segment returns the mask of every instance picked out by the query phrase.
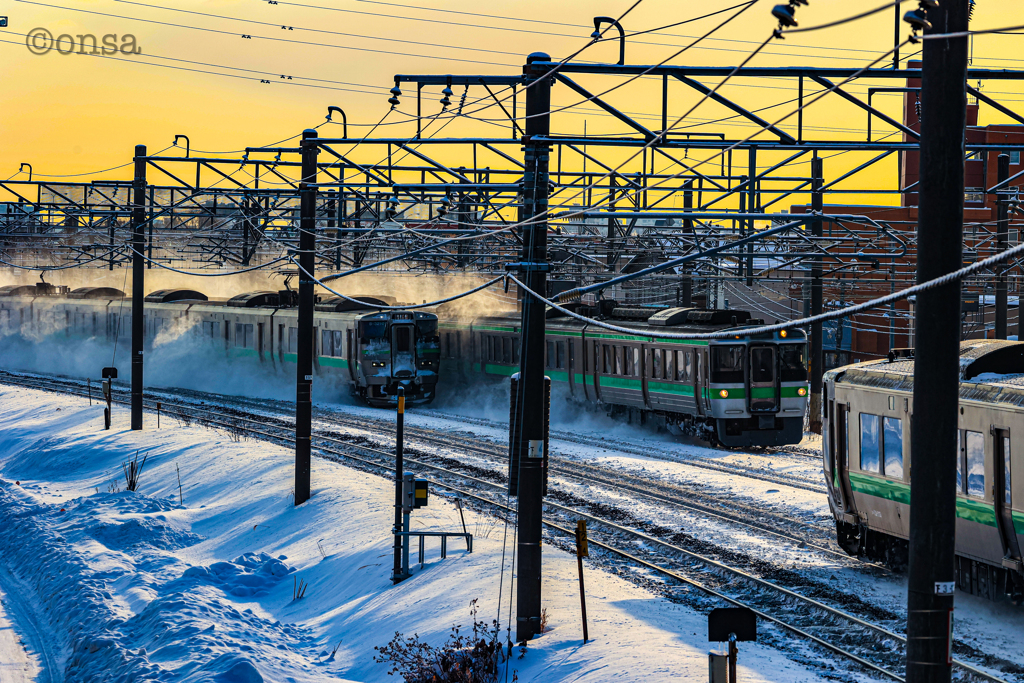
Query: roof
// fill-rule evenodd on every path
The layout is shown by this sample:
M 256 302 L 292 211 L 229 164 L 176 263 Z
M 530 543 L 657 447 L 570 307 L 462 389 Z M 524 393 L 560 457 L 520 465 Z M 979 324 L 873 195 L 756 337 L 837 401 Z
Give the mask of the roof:
M 82 287 L 71 291 L 68 295 L 68 298 L 75 299 L 119 299 L 124 297 L 125 293 L 118 289 L 110 287 Z
M 1000 403 L 1017 406 L 1024 406 L 1024 342 L 997 340 L 971 340 L 961 342 L 959 372 L 961 399 Z M 913 392 L 914 360 L 900 358 L 891 362 L 887 359 L 875 360 L 835 369 L 825 374 L 826 380 L 833 380 L 841 384 L 848 384 L 907 392 Z

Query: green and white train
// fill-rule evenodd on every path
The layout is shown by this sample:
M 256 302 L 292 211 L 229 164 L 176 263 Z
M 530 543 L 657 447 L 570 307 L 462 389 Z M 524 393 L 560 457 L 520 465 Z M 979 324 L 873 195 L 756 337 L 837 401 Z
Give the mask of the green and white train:
M 1024 537 L 1024 342 L 976 340 L 961 344 L 955 553 L 957 566 L 957 586 L 963 591 L 991 599 L 1007 596 L 1019 601 L 1024 595 L 1024 570 L 1021 553 Z M 910 455 L 914 363 L 911 352 L 891 353 L 888 359 L 861 363 L 829 371 L 824 377 L 823 416 L 823 461 L 829 504 L 835 519 L 838 544 L 852 555 L 863 555 L 901 565 L 905 562 L 910 518 L 910 484 L 913 466 Z
M 314 374 L 340 377 L 353 394 L 372 406 L 396 405 L 398 387 L 402 385 L 408 405 L 431 402 L 436 397 L 439 358 L 436 315 L 430 312 L 381 309 L 395 302 L 386 298 L 360 297 L 359 304 L 337 298 L 316 303 L 314 318 Z M 227 300 L 211 301 L 201 292 L 177 289 L 151 292 L 145 299 L 144 343 L 149 347 L 164 334 L 174 337 L 187 333 L 224 352 L 226 358 L 252 358 L 268 370 L 295 363 L 298 345 L 297 310 L 294 292 L 253 291 Z M 131 306 L 119 289 L 87 286 L 70 292 L 40 283 L 44 286 L 0 286 L 0 336 L 38 330 L 78 338 L 94 338 L 128 345 L 131 333 Z
M 605 407 L 611 413 L 621 413 L 638 422 L 652 421 L 729 447 L 790 445 L 801 442 L 808 399 L 805 334 L 799 330 L 751 335 L 743 327 L 761 323 L 745 311 L 725 310 L 625 308 L 606 306 L 601 317 L 612 323 L 641 332 L 706 332 L 728 330 L 736 332 L 728 339 L 712 341 L 687 341 L 611 332 L 550 310 L 546 322 L 545 367 L 552 382 L 564 384 L 573 398 Z M 441 370 L 448 382 L 457 377 L 469 382 L 482 376 L 503 377 L 517 373 L 520 361 L 520 318 L 515 314 L 458 320 L 440 313 Z

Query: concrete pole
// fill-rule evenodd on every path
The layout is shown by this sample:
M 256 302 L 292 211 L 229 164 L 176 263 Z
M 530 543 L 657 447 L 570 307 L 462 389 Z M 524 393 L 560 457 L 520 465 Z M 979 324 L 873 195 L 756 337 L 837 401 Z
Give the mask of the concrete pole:
M 147 149 L 145 145 L 136 145 L 135 150 L 135 175 L 133 183 L 132 244 L 132 342 L 131 365 L 131 430 L 139 430 L 143 429 L 143 375 L 144 323 L 145 271 L 143 254 L 145 246 Z
M 309 186 L 316 183 L 318 147 L 315 143 L 318 133 L 312 129 L 307 129 L 303 132 L 302 155 L 302 176 L 300 184 L 300 225 L 298 261 L 302 269 L 299 273 L 299 292 L 297 344 L 296 444 L 294 505 L 298 506 L 307 501 L 311 494 L 311 423 L 312 409 L 311 394 L 313 374 L 313 337 L 315 294 L 313 280 L 309 277 L 315 273 L 315 238 L 317 189 Z

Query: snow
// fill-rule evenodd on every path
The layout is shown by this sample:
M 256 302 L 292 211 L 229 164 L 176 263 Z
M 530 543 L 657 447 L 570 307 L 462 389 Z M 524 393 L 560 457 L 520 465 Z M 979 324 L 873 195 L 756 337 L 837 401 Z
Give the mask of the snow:
M 10 663 L 24 662 L 27 680 L 35 676 L 33 660 L 53 657 L 54 680 L 269 681 L 388 681 L 387 666 L 373 662 L 374 647 L 384 645 L 397 630 L 439 644 L 453 624 L 467 624 L 470 602 L 476 598 L 486 621 L 498 614 L 500 586 L 505 622 L 512 590 L 507 572 L 500 584 L 504 524 L 467 509 L 465 522 L 475 534 L 473 554 L 454 541 L 442 561 L 435 541 L 428 541 L 426 565 L 398 587 L 390 583 L 393 487 L 388 480 L 328 461 L 313 459 L 313 498 L 297 509 L 292 505 L 293 452 L 263 442 L 237 442 L 217 431 L 176 426 L 133 432 L 123 428 L 128 416 L 115 411 L 115 429 L 103 432 L 101 408 L 82 399 L 0 386 L 0 537 L 0 586 L 17 604 L 34 606 L 35 625 L 18 610 L 8 615 L 28 642 L 30 652 L 46 644 L 50 655 L 31 654 L 10 645 L 0 621 L 0 679 L 6 683 Z M 586 583 L 591 643 L 582 644 L 575 557 L 546 546 L 543 591 L 550 629 L 532 642 L 524 659 L 514 654 L 510 664 L 522 681 L 704 680 L 707 675 L 706 616 L 659 597 L 631 583 L 588 565 Z M 739 674 L 743 681 L 811 681 L 819 678 L 777 651 L 754 643 L 741 645 Z M 413 514 L 415 529 L 456 530 L 461 527 L 455 505 L 434 490 L 429 506 Z M 138 493 L 112 490 L 121 478 L 120 466 L 138 451 L 147 458 Z M 293 586 L 300 580 L 310 584 L 305 599 L 293 600 Z
M 13 605 L 13 601 L 8 593 L 0 589 L 0 683 L 27 683 L 31 681 L 35 681 L 40 674 L 40 668 L 37 657 L 27 651 L 21 635 L 16 632 L 7 612 Z

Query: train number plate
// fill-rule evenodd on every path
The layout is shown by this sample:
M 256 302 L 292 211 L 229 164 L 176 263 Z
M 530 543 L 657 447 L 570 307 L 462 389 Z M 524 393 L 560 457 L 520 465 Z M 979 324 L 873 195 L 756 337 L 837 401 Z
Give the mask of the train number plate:
M 934 587 L 934 591 L 936 595 L 950 595 L 954 593 L 955 587 L 955 582 L 935 582 Z

